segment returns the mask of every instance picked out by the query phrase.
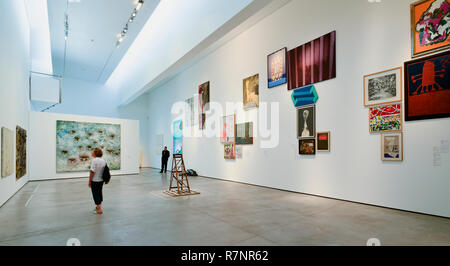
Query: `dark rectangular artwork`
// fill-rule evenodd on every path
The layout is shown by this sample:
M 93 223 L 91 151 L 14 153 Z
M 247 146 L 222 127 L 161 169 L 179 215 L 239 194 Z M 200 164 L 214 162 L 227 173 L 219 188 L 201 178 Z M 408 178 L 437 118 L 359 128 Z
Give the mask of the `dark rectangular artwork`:
M 336 77 L 336 31 L 334 31 L 307 43 L 302 45 L 289 51 L 288 54 L 288 90 L 290 90 L 302 87 L 322 81 L 328 80 Z
M 450 50 L 443 53 L 407 62 L 405 62 L 405 121 L 450 117 L 450 69 L 449 60 Z
M 27 169 L 27 164 L 26 166 L 27 159 L 26 146 L 27 138 L 27 134 L 26 130 L 18 126 L 16 128 L 16 179 L 20 179 L 22 177 L 26 175 Z
M 309 105 L 311 106 L 306 106 L 299 108 L 297 108 L 297 139 L 315 138 L 316 131 L 315 114 L 315 105 Z
M 302 155 L 314 155 L 316 154 L 315 139 L 307 139 L 305 140 L 299 140 L 299 154 Z
M 318 132 L 317 135 L 317 151 L 322 152 L 329 152 L 330 150 L 330 132 Z

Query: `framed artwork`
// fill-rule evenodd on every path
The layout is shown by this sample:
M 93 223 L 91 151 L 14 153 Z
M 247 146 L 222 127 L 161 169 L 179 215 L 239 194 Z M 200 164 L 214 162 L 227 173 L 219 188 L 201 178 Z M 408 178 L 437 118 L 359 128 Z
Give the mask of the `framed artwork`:
M 222 117 L 221 130 L 221 134 L 220 139 L 221 143 L 227 143 L 231 142 L 235 143 L 235 135 L 236 131 L 235 126 L 236 128 L 235 119 L 235 115 L 228 115 L 230 116 L 226 116 Z
M 178 120 L 173 122 L 173 154 L 179 154 L 183 153 L 182 146 L 183 129 L 183 125 L 182 120 Z
M 194 97 L 192 97 L 185 100 L 185 101 L 188 107 L 185 114 L 186 116 L 185 120 L 187 125 L 188 126 L 192 127 L 193 126 L 196 124 L 195 107 L 195 102 Z
M 448 0 L 421 0 L 411 4 L 411 30 L 412 52 L 412 58 L 428 54 L 437 51 L 449 48 L 450 44 L 450 40 L 448 37 L 450 33 L 450 23 L 449 19 L 450 13 L 450 4 Z
M 235 146 L 235 149 L 236 159 L 242 159 L 243 147 L 241 146 Z
M 298 108 L 297 109 L 297 138 L 300 139 L 311 138 L 315 138 L 316 127 L 315 122 L 315 105 L 309 105 L 311 106 L 306 106 Z
M 316 141 L 317 147 L 317 151 L 320 152 L 330 152 L 330 133 L 329 131 L 327 132 L 318 132 L 317 135 Z
M 364 106 L 371 106 L 395 102 L 402 102 L 402 70 L 400 66 L 396 68 L 390 69 L 383 71 L 367 75 L 365 75 L 363 79 L 364 93 Z
M 12 174 L 13 174 L 14 168 L 14 132 L 11 130 L 4 127 L 2 127 L 1 130 L 1 177 L 6 177 Z
M 401 104 L 396 104 L 392 105 L 388 105 L 376 107 L 369 108 L 369 132 L 372 133 L 399 131 L 403 130 L 402 129 L 402 109 Z
M 286 83 L 287 81 L 287 48 L 283 48 L 267 56 L 267 70 L 268 84 L 268 88 L 272 88 Z
M 315 139 L 305 139 L 303 140 L 299 140 L 299 154 L 302 155 L 315 155 L 316 153 L 315 143 Z
M 27 164 L 26 166 L 27 158 L 27 153 L 26 149 L 27 139 L 27 134 L 26 130 L 18 126 L 16 126 L 16 179 L 20 179 L 22 177 L 26 175 L 27 169 Z
M 422 58 L 411 61 L 405 63 L 405 121 L 450 117 L 450 67 L 449 60 L 450 50 L 443 53 Z
M 224 143 L 224 158 L 227 159 L 236 159 L 235 148 L 235 144 L 234 142 Z
M 103 157 L 111 170 L 119 170 L 121 167 L 121 128 L 120 124 L 109 124 L 68 121 L 56 120 L 56 173 L 69 172 L 84 172 L 89 171 L 92 158 L 91 156 L 92 152 L 95 148 L 101 148 L 103 152 Z
M 334 78 L 336 77 L 336 31 L 333 31 L 310 42 L 288 51 L 288 90 L 291 90 Z
M 201 130 L 205 129 L 206 118 L 206 114 L 204 113 L 199 113 L 199 129 Z
M 236 145 L 242 145 L 249 144 L 253 144 L 253 122 L 245 122 L 247 123 L 237 124 L 236 127 Z
M 210 82 L 208 81 L 199 86 L 198 92 L 199 104 L 199 113 L 204 113 L 205 111 L 209 111 L 210 95 Z
M 259 107 L 259 74 L 254 75 L 243 80 L 243 105 L 245 110 L 246 110 Z
M 400 131 L 399 133 L 394 133 L 382 134 L 381 137 L 381 149 L 382 149 L 381 153 L 382 161 L 403 161 L 403 135 Z

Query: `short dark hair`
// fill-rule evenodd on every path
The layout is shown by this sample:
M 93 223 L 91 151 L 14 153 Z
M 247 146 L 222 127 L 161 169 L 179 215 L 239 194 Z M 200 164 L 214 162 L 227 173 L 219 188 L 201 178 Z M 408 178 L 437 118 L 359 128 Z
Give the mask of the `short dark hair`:
M 103 153 L 101 149 L 100 148 L 96 148 L 95 150 L 94 148 L 94 153 L 96 157 L 102 157 L 103 155 Z

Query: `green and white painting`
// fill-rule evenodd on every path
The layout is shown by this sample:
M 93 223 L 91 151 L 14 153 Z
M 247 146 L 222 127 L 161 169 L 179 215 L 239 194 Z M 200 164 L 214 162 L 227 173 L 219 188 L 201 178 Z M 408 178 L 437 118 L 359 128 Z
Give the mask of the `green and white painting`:
M 92 151 L 96 148 L 102 149 L 103 153 L 103 157 L 111 170 L 119 170 L 121 167 L 121 129 L 119 124 L 113 124 L 93 123 L 57 120 L 56 129 L 56 170 L 58 173 L 65 172 L 78 172 L 89 171 L 92 158 Z

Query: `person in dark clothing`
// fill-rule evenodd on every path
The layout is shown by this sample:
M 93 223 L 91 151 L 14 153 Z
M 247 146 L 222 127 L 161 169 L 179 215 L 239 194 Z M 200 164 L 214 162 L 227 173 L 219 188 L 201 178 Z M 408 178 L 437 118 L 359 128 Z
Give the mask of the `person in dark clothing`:
M 163 173 L 163 169 L 166 174 L 167 170 L 167 166 L 168 160 L 170 156 L 170 152 L 167 150 L 167 146 L 165 146 L 163 151 L 162 152 L 162 156 L 161 160 L 162 162 L 161 169 L 160 173 Z

